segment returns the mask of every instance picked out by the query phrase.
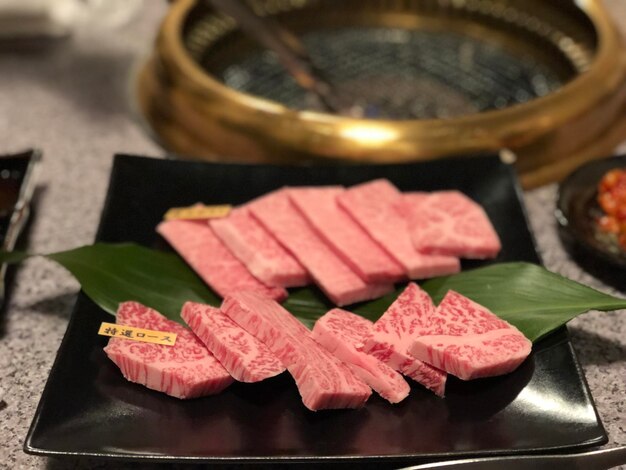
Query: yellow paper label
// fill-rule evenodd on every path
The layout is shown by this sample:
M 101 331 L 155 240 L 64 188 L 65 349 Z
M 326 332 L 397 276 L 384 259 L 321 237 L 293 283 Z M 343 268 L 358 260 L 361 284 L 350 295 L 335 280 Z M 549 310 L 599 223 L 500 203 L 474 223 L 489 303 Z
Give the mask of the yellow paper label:
M 111 323 L 103 322 L 100 327 L 98 334 L 100 335 L 120 338 L 151 343 L 173 346 L 176 342 L 177 334 L 175 333 L 151 330 L 122 325 Z
M 179 219 L 192 220 L 199 220 L 217 218 L 221 218 L 227 216 L 233 207 L 227 204 L 221 205 L 209 205 L 197 204 L 189 207 L 172 208 L 167 211 L 164 216 L 164 220 L 175 220 Z

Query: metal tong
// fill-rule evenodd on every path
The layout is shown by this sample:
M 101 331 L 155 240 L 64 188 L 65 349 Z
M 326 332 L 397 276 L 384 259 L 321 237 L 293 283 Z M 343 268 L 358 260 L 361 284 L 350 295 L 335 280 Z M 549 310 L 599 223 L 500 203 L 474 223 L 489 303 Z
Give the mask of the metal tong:
M 332 87 L 313 63 L 304 45 L 299 38 L 271 18 L 258 16 L 243 0 L 208 0 L 213 8 L 235 19 L 243 31 L 262 45 L 276 54 L 279 61 L 290 75 L 295 79 L 299 86 L 315 95 L 325 110 L 336 113 L 341 112 L 341 107 Z
M 407 467 L 400 470 L 483 470 L 553 470 L 557 469 L 580 470 L 598 470 L 609 469 L 626 463 L 626 446 L 612 448 L 572 454 L 552 455 L 533 455 L 472 458 L 432 463 Z

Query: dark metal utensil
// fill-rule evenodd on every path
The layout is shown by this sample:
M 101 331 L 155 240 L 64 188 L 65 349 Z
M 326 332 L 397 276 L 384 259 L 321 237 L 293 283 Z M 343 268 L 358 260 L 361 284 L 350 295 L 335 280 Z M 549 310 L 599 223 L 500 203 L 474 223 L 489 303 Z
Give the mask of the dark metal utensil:
M 474 458 L 418 465 L 404 468 L 399 470 L 451 470 L 455 469 L 462 470 L 500 470 L 504 468 L 508 470 L 550 470 L 559 469 L 582 470 L 598 470 L 609 469 L 626 463 L 626 446 L 612 448 L 574 454 L 552 455 L 536 455 Z
M 217 10 L 235 19 L 243 31 L 262 45 L 276 54 L 280 63 L 295 80 L 299 86 L 315 95 L 326 110 L 336 113 L 340 113 L 342 109 L 332 87 L 312 62 L 303 43 L 297 37 L 274 20 L 258 16 L 245 2 L 238 0 L 209 0 L 210 4 Z

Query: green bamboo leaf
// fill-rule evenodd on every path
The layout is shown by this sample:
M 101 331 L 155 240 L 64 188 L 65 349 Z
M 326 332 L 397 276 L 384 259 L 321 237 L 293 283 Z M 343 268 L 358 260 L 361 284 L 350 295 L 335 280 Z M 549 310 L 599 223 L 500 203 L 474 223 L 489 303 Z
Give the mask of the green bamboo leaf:
M 626 300 L 610 296 L 528 263 L 507 263 L 494 265 L 428 281 L 422 286 L 438 303 L 449 289 L 454 289 L 490 309 L 497 315 L 515 325 L 531 340 L 535 341 L 580 314 L 590 310 L 614 310 L 626 308 Z M 221 299 L 209 289 L 177 255 L 154 250 L 136 244 L 110 244 L 100 243 L 67 251 L 44 255 L 64 266 L 77 278 L 86 294 L 107 312 L 114 314 L 119 303 L 128 300 L 135 300 L 156 309 L 171 319 L 181 322 L 179 313 L 183 303 L 189 300 L 218 306 Z M 283 306 L 309 327 L 332 306 L 316 287 L 293 289 Z M 375 322 L 401 292 L 401 288 L 379 299 L 349 307 L 355 312 Z M 0 262 L 15 263 L 29 257 L 25 252 L 0 253 Z
M 187 266 L 177 255 L 151 249 L 135 244 L 112 244 L 99 243 L 61 252 L 43 255 L 65 267 L 79 282 L 84 292 L 105 311 L 114 315 L 120 302 L 134 300 L 157 310 L 168 318 L 183 324 L 180 314 L 183 303 L 188 300 L 219 306 L 221 301 Z M 0 256 L 0 262 L 16 263 L 32 255 L 21 252 L 2 252 Z

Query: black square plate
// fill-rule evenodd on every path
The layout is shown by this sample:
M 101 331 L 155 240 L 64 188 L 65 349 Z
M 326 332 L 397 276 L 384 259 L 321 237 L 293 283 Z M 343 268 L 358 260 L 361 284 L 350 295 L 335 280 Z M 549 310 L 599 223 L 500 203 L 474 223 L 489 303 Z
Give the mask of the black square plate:
M 237 383 L 218 395 L 183 402 L 126 381 L 102 351 L 108 339 L 95 335 L 100 323 L 111 319 L 81 292 L 27 438 L 24 450 L 37 455 L 94 456 L 121 459 L 226 463 L 265 462 L 350 463 L 397 466 L 423 460 L 431 460 L 462 456 L 576 450 L 607 442 L 565 327 L 535 345 L 533 355 L 514 373 L 502 377 L 466 382 L 450 379 L 445 400 L 415 385 L 409 398 L 395 407 L 374 395 L 362 410 L 310 412 L 302 405 L 296 388 L 287 373 L 255 385 Z M 539 261 L 519 197 L 519 190 L 513 170 L 494 156 L 447 160 L 402 165 L 297 167 L 214 164 L 116 156 L 107 200 L 97 240 L 108 242 L 134 241 L 149 246 L 163 246 L 154 230 L 167 208 L 200 202 L 238 204 L 284 185 L 354 184 L 379 177 L 387 177 L 402 190 L 460 189 L 484 205 L 502 240 L 503 250 L 496 261 Z M 475 262 L 464 264 L 465 269 L 482 263 Z

